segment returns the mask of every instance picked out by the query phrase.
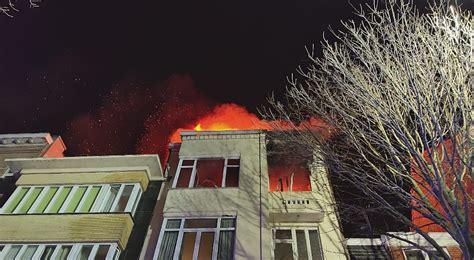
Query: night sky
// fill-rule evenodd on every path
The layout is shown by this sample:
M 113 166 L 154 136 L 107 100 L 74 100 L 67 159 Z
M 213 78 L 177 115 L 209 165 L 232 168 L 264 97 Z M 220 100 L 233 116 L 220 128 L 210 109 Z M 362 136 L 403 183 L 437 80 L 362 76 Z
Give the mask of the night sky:
M 329 25 L 338 28 L 341 20 L 354 17 L 352 8 L 347 0 L 322 1 L 205 1 L 95 1 L 45 0 L 38 9 L 23 8 L 12 19 L 0 14 L 0 133 L 49 132 L 64 137 L 70 155 L 138 153 L 136 152 L 159 152 L 172 131 L 208 113 L 218 103 L 237 103 L 254 113 L 272 91 L 281 96 L 285 88 L 287 75 L 295 71 L 296 66 L 307 64 L 304 47 L 314 43 L 317 47 Z

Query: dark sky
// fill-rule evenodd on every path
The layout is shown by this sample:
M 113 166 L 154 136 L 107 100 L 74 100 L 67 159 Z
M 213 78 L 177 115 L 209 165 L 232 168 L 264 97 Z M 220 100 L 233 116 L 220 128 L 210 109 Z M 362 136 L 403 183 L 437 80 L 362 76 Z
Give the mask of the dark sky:
M 215 104 L 232 102 L 244 106 L 251 111 L 265 102 L 266 96 L 271 92 L 282 93 L 286 83 L 285 76 L 293 72 L 297 66 L 306 64 L 304 45 L 318 44 L 329 25 L 338 26 L 340 20 L 352 17 L 352 8 L 346 0 L 319 1 L 315 0 L 285 1 L 171 1 L 45 0 L 38 9 L 24 9 L 12 19 L 0 14 L 0 133 L 31 132 L 45 131 L 63 136 L 71 154 L 113 154 L 143 152 L 154 152 L 154 148 L 144 149 L 139 144 L 153 142 L 150 137 L 164 139 L 175 128 L 206 113 Z

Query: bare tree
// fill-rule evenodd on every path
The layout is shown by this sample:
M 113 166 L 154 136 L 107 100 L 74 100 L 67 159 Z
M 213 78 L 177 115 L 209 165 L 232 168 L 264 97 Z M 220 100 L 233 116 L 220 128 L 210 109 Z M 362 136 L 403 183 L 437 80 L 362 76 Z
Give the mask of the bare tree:
M 465 259 L 474 258 L 473 226 L 471 222 L 473 211 L 473 199 L 472 146 L 474 129 L 472 123 L 472 77 L 474 25 L 471 12 L 445 3 L 431 4 L 427 11 L 420 11 L 411 1 L 393 0 L 383 6 L 376 4 L 357 9 L 359 22 L 351 21 L 343 22 L 343 30 L 332 32 L 336 39 L 333 43 L 326 40 L 322 43 L 322 57 L 317 57 L 312 49 L 307 49 L 310 65 L 298 69 L 298 76 L 290 76 L 284 103 L 270 97 L 268 107 L 262 109 L 261 113 L 267 120 L 273 120 L 274 128 L 297 130 L 288 132 L 288 137 L 319 152 L 332 169 L 361 190 L 364 198 L 376 209 L 397 219 L 421 235 L 447 258 L 441 247 L 401 209 L 406 207 L 448 232 L 459 244 Z M 306 120 L 310 118 L 320 118 L 336 129 L 331 138 L 322 138 Z M 354 205 L 353 210 L 361 210 Z
M 20 11 L 20 9 L 18 5 L 18 0 L 10 0 L 4 1 L 6 0 L 0 0 L 0 14 L 2 13 L 7 16 L 9 17 L 13 17 L 15 13 L 21 12 Z M 26 3 L 28 4 L 29 8 L 35 8 L 40 6 L 38 5 L 40 1 L 41 0 L 28 0 Z

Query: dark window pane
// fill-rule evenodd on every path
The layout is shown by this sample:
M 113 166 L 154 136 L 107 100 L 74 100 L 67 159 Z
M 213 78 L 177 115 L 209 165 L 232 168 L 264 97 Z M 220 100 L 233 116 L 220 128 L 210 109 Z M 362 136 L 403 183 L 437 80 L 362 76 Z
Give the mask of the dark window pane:
M 221 228 L 226 228 L 235 227 L 235 219 L 231 218 L 233 219 L 223 219 L 225 218 L 221 219 Z
M 321 260 L 323 259 L 322 255 L 322 251 L 320 241 L 319 234 L 317 230 L 309 230 L 309 235 L 311 250 L 313 260 Z
M 188 187 L 192 172 L 192 168 L 181 168 L 181 169 L 178 180 L 176 186 L 177 187 Z
M 296 235 L 298 255 L 298 259 L 300 260 L 304 260 L 308 259 L 308 255 L 306 243 L 305 232 L 302 230 L 296 230 Z
M 291 230 L 276 230 L 275 233 L 275 238 L 278 239 L 291 239 L 292 237 Z
M 407 250 L 405 251 L 404 251 L 407 260 L 424 260 L 424 257 L 421 251 L 419 250 Z
M 82 260 L 87 260 L 93 248 L 93 246 L 91 245 L 83 245 L 80 250 L 79 255 L 79 259 Z
M 107 195 L 108 196 L 104 207 L 103 212 L 110 212 L 112 205 L 119 191 L 120 187 L 120 185 L 114 184 L 115 185 L 111 185 L 110 190 Z
M 239 166 L 240 164 L 240 159 L 228 159 L 228 165 L 235 165 Z
M 171 228 L 176 229 L 180 227 L 181 220 L 179 219 L 168 219 L 167 221 L 166 228 L 170 228 L 171 230 Z
M 199 159 L 197 163 L 197 170 L 195 182 L 193 187 L 221 187 L 222 185 L 223 170 L 224 164 L 224 159 Z
M 134 187 L 133 185 L 126 185 L 124 188 L 122 193 L 116 206 L 114 211 L 117 212 L 121 212 L 125 211 L 125 209 L 129 200 L 131 194 Z
M 56 247 L 57 246 L 46 246 L 45 249 L 42 254 L 40 259 L 43 260 L 50 260 L 53 253 Z
M 196 235 L 198 233 L 192 232 L 185 232 L 183 236 L 182 244 L 181 246 L 180 259 L 183 260 L 191 260 L 193 259 L 193 255 L 195 243 Z
M 228 187 L 238 187 L 239 177 L 239 167 L 227 167 L 226 175 L 226 179 L 225 186 Z
M 218 252 L 217 259 L 220 260 L 229 260 L 233 259 L 234 238 L 234 231 L 221 231 L 220 234 L 218 244 Z
M 444 258 L 440 252 L 436 251 L 429 251 L 430 254 L 429 257 L 430 260 L 440 260 L 444 259 Z
M 72 248 L 72 246 L 61 246 L 60 249 L 59 254 L 57 255 L 59 260 L 66 260 Z
M 96 254 L 95 259 L 96 260 L 105 260 L 107 256 L 110 246 L 108 245 L 100 245 Z
M 210 259 L 212 258 L 213 246 L 214 236 L 214 232 L 202 232 L 201 235 L 199 250 L 198 257 L 199 260 L 205 260 Z
M 213 228 L 217 227 L 217 219 L 186 219 L 184 224 L 184 228 Z
M 182 165 L 183 166 L 193 166 L 194 164 L 194 160 L 183 160 Z
M 275 246 L 274 254 L 275 258 L 273 259 L 278 260 L 292 260 L 294 259 L 293 256 L 292 244 L 288 243 L 277 243 Z
M 158 258 L 160 260 L 164 260 L 173 259 L 173 257 L 177 241 L 178 233 L 180 232 L 176 231 L 168 231 L 164 232 L 163 237 L 161 242 L 160 251 Z

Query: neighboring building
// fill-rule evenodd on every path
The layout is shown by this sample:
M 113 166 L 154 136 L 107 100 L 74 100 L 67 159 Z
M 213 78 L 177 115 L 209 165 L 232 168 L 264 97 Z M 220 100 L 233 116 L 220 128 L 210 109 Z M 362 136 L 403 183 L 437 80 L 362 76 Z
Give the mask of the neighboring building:
M 64 152 L 66 148 L 60 136 L 53 137 L 48 133 L 24 133 L 20 134 L 0 134 L 0 208 L 6 202 L 15 189 L 15 183 L 18 177 L 15 173 L 6 168 L 5 159 L 20 158 L 34 158 L 43 157 L 47 158 L 64 157 Z
M 18 173 L 17 188 L 0 210 L 0 259 L 118 259 L 138 259 L 151 215 L 163 178 L 159 158 L 155 155 L 128 155 L 124 156 L 97 156 L 83 157 L 7 159 L 5 164 L 11 172 Z
M 443 259 L 442 255 L 433 247 L 420 235 L 412 232 L 393 232 L 392 235 L 402 238 L 403 240 L 388 236 L 385 235 L 380 238 L 371 239 L 365 238 L 352 238 L 347 240 L 346 243 L 351 259 L 384 259 L 403 260 L 407 259 L 420 260 Z M 462 253 L 456 241 L 446 232 L 431 232 L 427 234 L 436 241 L 450 258 L 454 260 L 463 260 Z M 406 241 L 408 241 L 412 242 L 425 249 L 423 251 Z
M 340 230 L 331 189 L 327 179 L 325 167 L 315 162 L 295 163 L 291 159 L 292 152 L 283 145 L 277 145 L 264 131 L 244 131 L 182 132 L 182 144 L 171 144 L 166 173 L 167 181 L 163 186 L 157 202 L 144 249 L 141 256 L 145 259 L 347 259 Z

